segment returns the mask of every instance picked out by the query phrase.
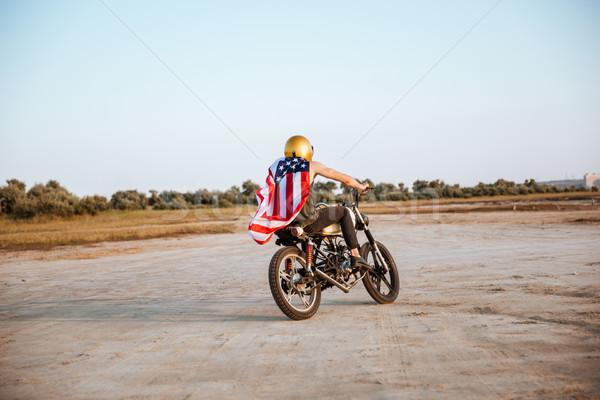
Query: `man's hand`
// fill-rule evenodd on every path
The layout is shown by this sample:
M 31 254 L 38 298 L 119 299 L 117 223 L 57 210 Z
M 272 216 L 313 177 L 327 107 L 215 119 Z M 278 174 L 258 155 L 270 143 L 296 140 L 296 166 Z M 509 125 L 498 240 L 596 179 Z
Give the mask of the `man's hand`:
M 370 188 L 371 189 L 368 184 L 364 183 L 358 185 L 360 186 L 356 188 L 359 192 L 359 193 L 363 194 L 367 192 Z

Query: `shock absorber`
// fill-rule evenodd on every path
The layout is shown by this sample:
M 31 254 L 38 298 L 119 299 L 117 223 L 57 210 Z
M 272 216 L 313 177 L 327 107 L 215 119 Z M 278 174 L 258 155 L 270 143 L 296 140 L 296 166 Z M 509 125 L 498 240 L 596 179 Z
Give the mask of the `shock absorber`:
M 290 259 L 286 259 L 285 262 L 285 268 L 286 272 L 289 272 L 291 270 L 292 264 L 292 260 Z
M 314 245 L 311 239 L 307 242 L 306 249 L 306 264 L 307 262 L 306 268 L 308 273 L 312 275 L 313 254 L 314 249 Z

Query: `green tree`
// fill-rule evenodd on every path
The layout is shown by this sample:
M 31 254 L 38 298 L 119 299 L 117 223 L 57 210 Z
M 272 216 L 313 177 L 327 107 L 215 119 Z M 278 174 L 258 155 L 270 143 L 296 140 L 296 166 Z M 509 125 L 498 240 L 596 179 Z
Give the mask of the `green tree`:
M 377 183 L 374 188 L 374 192 L 377 198 L 381 200 L 385 200 L 387 194 L 395 191 L 397 187 L 393 184 L 389 183 Z
M 425 180 L 416 180 L 413 184 L 413 193 L 412 198 L 424 199 L 433 198 L 439 198 L 438 190 L 435 189 L 440 188 L 443 182 L 441 182 L 438 180 L 430 182 Z
M 166 209 L 188 209 L 187 204 L 183 194 L 179 192 L 175 191 L 162 191 L 159 196 Z
M 255 196 L 257 191 L 260 187 L 261 186 L 255 183 L 250 180 L 247 180 L 242 183 L 242 193 L 247 196 Z
M 335 193 L 333 192 L 337 187 L 336 182 L 328 181 L 324 182 L 318 181 L 313 184 L 312 191 L 314 192 L 316 202 L 330 202 L 335 201 Z
M 195 204 L 200 204 L 207 205 L 212 204 L 214 195 L 212 192 L 206 189 L 200 189 L 195 192 L 194 191 L 195 200 Z
M 8 185 L 0 187 L 0 214 L 5 214 L 10 215 L 14 214 L 19 204 L 23 203 L 27 200 L 26 189 L 26 185 L 22 182 L 16 179 L 6 180 L 7 184 Z
M 260 189 L 260 186 L 250 180 L 246 180 L 246 181 L 242 183 L 242 192 L 244 203 L 253 204 L 257 204 L 256 192 Z
M 415 192 L 417 193 L 427 188 L 429 184 L 429 182 L 425 180 L 415 180 L 417 181 L 413 182 L 413 192 Z
M 38 215 L 71 216 L 83 213 L 83 210 L 80 206 L 80 202 L 79 198 L 71 193 L 54 180 L 49 180 L 46 185 L 40 184 L 36 184 L 28 191 L 27 196 L 33 203 Z
M 148 204 L 148 200 L 145 194 L 141 193 L 136 190 L 127 190 L 125 191 L 118 191 L 112 195 L 110 202 L 113 209 L 124 210 L 142 210 L 146 208 Z
M 81 199 L 80 204 L 81 209 L 86 213 L 91 215 L 95 215 L 100 212 L 108 210 L 109 204 L 106 197 L 97 195 L 92 196 L 86 196 Z
M 159 195 L 157 190 L 151 190 L 149 191 L 151 195 L 149 199 L 148 200 L 148 205 L 154 209 L 160 210 L 165 209 L 167 208 L 162 199 Z
M 231 207 L 237 204 L 242 204 L 242 193 L 239 187 L 233 186 L 224 192 L 218 191 L 214 193 L 213 200 L 214 204 L 218 205 L 218 207 Z

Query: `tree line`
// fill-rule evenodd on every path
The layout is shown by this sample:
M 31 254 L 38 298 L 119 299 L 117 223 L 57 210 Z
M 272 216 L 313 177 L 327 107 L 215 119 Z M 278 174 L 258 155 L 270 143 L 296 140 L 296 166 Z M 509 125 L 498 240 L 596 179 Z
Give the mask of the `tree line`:
M 106 210 L 142 210 L 146 209 L 167 210 L 192 208 L 205 206 L 220 207 L 230 207 L 236 204 L 257 204 L 255 193 L 259 186 L 248 179 L 240 187 L 234 186 L 225 191 L 201 189 L 193 192 L 162 191 L 150 190 L 148 194 L 135 190 L 116 191 L 110 198 L 98 195 L 79 197 L 69 191 L 55 180 L 51 180 L 44 184 L 36 184 L 28 190 L 23 182 L 16 179 L 10 179 L 5 186 L 0 186 L 0 215 L 6 215 L 19 219 L 26 219 L 38 216 L 53 216 L 68 217 L 78 215 L 95 215 Z
M 147 209 L 164 210 L 185 209 L 203 207 L 230 207 L 240 204 L 257 204 L 256 193 L 260 186 L 250 180 L 243 182 L 241 187 L 233 186 L 225 191 L 201 189 L 192 192 L 162 191 L 150 190 L 148 194 L 134 190 L 117 191 L 109 198 L 98 195 L 79 197 L 70 192 L 53 179 L 44 184 L 36 184 L 28 190 L 23 182 L 16 179 L 10 179 L 5 186 L 0 186 L 0 215 L 6 215 L 16 219 L 26 219 L 38 216 L 53 216 L 68 217 L 78 215 L 95 215 L 106 210 L 142 210 Z M 597 191 L 597 186 L 590 189 L 583 187 L 561 187 L 552 185 L 540 184 L 531 179 L 519 184 L 501 179 L 492 184 L 480 183 L 473 187 L 461 187 L 457 184 L 449 185 L 439 180 L 430 181 L 418 180 L 413 183 L 411 190 L 403 184 L 382 183 L 374 184 L 369 178 L 364 181 L 374 189 L 363 197 L 368 201 L 403 201 L 417 199 L 452 198 L 464 198 L 505 195 L 521 195 L 539 193 L 551 193 Z M 323 201 L 340 203 L 348 199 L 349 187 L 330 181 L 324 182 L 316 181 L 313 187 L 317 202 Z
M 583 192 L 599 191 L 595 186 L 590 189 L 575 186 L 565 187 L 538 183 L 533 179 L 529 179 L 522 183 L 517 183 L 500 179 L 494 183 L 488 184 L 481 182 L 473 187 L 462 187 L 458 184 L 451 185 L 437 179 L 432 181 L 422 180 L 417 180 L 412 184 L 412 191 L 402 183 L 395 184 L 391 183 L 374 183 L 369 179 L 362 181 L 369 184 L 373 190 L 362 196 L 368 201 L 401 201 L 425 199 L 456 198 L 462 198 L 466 199 L 474 197 L 510 195 L 521 195 L 545 193 Z M 342 184 L 342 194 L 334 194 L 337 187 L 336 182 L 316 182 L 314 188 L 317 193 L 318 201 L 330 201 L 341 202 L 347 199 L 347 194 L 350 189 Z

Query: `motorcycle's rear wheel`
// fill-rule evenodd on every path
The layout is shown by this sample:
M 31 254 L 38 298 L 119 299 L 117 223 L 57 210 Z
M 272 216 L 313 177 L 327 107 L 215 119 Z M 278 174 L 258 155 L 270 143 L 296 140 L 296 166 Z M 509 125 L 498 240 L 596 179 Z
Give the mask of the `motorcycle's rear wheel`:
M 276 303 L 283 313 L 293 320 L 301 320 L 309 318 L 313 316 L 319 308 L 321 297 L 321 288 L 320 284 L 309 278 L 306 269 L 306 261 L 304 252 L 293 246 L 289 246 L 278 250 L 272 257 L 269 267 L 269 283 L 272 295 Z
M 392 303 L 397 297 L 399 293 L 399 278 L 396 265 L 391 254 L 383 244 L 376 242 L 377 245 L 388 267 L 387 273 L 384 273 L 384 268 L 376 256 L 374 247 L 370 243 L 366 243 L 362 246 L 360 251 L 361 255 L 369 264 L 374 265 L 374 269 L 368 272 L 363 281 L 365 287 L 367 291 L 374 300 L 381 304 Z

